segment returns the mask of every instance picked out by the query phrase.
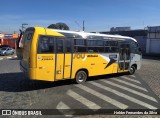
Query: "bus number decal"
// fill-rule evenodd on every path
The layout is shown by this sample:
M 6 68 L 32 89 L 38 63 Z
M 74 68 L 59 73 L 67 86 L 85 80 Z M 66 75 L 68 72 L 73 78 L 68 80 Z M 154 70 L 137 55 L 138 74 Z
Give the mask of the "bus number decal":
M 74 57 L 72 58 L 77 59 L 75 58 L 80 59 L 84 59 L 85 58 L 85 54 L 79 53 L 78 54 L 74 54 Z

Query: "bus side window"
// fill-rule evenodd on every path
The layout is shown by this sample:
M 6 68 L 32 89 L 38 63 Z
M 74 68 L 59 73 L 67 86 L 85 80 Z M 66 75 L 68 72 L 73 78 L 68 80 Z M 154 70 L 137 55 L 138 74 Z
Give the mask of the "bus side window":
M 131 45 L 131 53 L 140 54 L 141 54 L 141 50 L 139 46 L 136 42 L 132 42 Z
M 72 52 L 71 43 L 71 39 L 65 39 L 65 52 L 67 53 L 71 53 Z
M 118 41 L 113 41 L 107 40 L 109 41 L 105 41 L 105 52 L 114 53 L 118 53 L 119 51 L 118 45 Z
M 27 40 L 31 40 L 33 36 L 33 33 L 28 33 L 27 38 Z
M 74 39 L 74 52 L 86 52 L 86 41 L 83 39 Z
M 63 53 L 64 52 L 63 49 L 63 39 L 57 38 L 56 47 L 56 52 L 59 53 Z
M 104 44 L 103 40 L 98 39 L 100 40 L 93 39 L 89 39 L 87 40 L 88 52 L 104 52 Z
M 40 36 L 38 43 L 38 53 L 54 53 L 54 37 Z

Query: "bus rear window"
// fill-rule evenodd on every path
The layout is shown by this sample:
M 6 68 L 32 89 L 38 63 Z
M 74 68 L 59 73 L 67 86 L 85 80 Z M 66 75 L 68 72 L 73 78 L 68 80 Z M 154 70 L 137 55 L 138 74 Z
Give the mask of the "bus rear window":
M 33 33 L 28 33 L 27 38 L 27 40 L 31 40 L 33 35 Z
M 33 32 L 26 32 L 25 31 L 24 36 L 21 37 L 23 37 L 21 41 L 20 40 L 20 44 L 22 48 L 26 46 L 29 47 L 26 45 L 30 44 L 33 37 Z
M 44 36 L 40 36 L 39 38 L 38 45 L 38 53 L 54 53 L 54 43 L 55 37 Z

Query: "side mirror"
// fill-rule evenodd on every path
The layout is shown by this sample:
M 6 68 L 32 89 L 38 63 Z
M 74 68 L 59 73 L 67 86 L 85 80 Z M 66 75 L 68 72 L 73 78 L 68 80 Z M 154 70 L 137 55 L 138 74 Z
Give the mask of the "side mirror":
M 18 39 L 16 41 L 16 49 L 17 57 L 20 59 L 24 58 L 23 57 L 23 50 L 21 44 L 22 39 L 23 35 L 23 33 L 20 29 L 20 35 Z
M 16 41 L 16 48 L 18 49 L 22 47 L 20 45 L 22 40 L 23 34 L 22 30 L 18 30 L 20 31 L 20 34 L 17 40 Z

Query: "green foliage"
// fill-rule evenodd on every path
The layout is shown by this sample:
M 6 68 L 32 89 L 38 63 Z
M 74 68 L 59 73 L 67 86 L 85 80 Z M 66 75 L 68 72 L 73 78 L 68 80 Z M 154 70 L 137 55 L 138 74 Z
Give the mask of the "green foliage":
M 55 23 L 57 24 L 52 24 L 48 26 L 48 28 L 57 29 L 65 30 L 69 30 L 69 27 L 64 23 Z
M 48 26 L 48 28 L 57 29 L 58 29 L 56 24 L 52 24 Z

